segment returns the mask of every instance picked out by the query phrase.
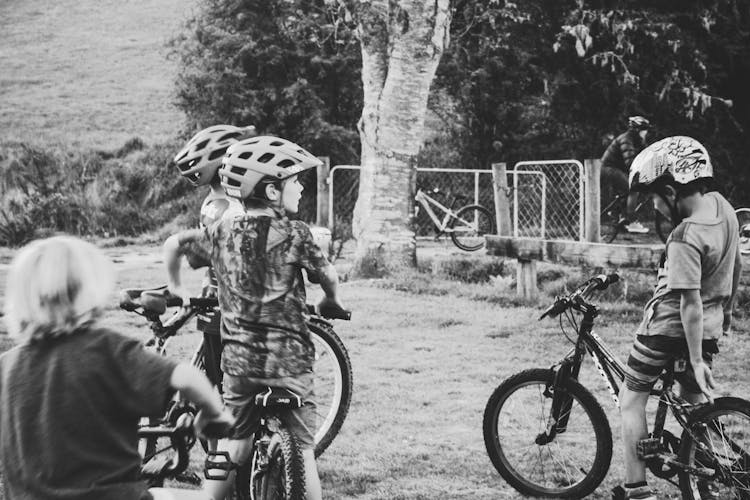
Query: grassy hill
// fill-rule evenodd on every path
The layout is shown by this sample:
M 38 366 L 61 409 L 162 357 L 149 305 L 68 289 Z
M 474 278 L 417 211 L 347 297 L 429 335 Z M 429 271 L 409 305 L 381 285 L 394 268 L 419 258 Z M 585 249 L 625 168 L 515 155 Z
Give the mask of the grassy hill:
M 4 0 L 0 7 L 0 142 L 21 141 L 38 145 L 56 143 L 75 146 L 111 149 L 119 147 L 130 137 L 139 136 L 152 145 L 173 136 L 182 123 L 182 114 L 173 104 L 173 80 L 177 64 L 168 58 L 167 41 L 175 34 L 197 4 L 197 0 L 58 0 L 51 2 L 40 0 Z

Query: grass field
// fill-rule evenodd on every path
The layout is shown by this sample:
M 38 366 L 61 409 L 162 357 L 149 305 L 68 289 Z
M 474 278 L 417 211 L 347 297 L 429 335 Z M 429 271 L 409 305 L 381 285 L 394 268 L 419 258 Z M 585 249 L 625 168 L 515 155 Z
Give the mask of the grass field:
M 168 52 L 165 44 L 177 31 L 185 18 L 198 2 L 194 0 L 126 0 L 60 0 L 53 2 L 41 0 L 3 0 L 0 7 L 0 141 L 16 140 L 38 145 L 55 143 L 114 150 L 135 135 L 152 144 L 173 137 L 182 123 L 182 114 L 174 107 L 173 84 L 177 64 L 167 58 Z
M 335 328 L 350 350 L 355 375 L 352 408 L 340 434 L 319 462 L 326 499 L 492 499 L 521 497 L 504 483 L 487 459 L 482 436 L 482 415 L 487 399 L 502 379 L 524 368 L 549 366 L 569 348 L 555 321 L 535 322 L 541 308 L 513 305 L 513 299 L 473 300 L 469 297 L 493 297 L 492 285 L 470 285 L 430 279 L 419 294 L 398 291 L 413 286 L 409 281 L 356 281 L 342 284 L 341 292 L 347 306 L 354 311 L 352 322 L 337 322 Z M 746 369 L 750 346 L 746 338 L 747 324 L 742 322 L 737 340 L 723 349 L 715 370 L 721 394 L 749 395 L 750 386 Z M 160 283 L 164 273 L 152 247 L 127 247 L 108 250 L 120 270 L 120 287 L 143 286 Z M 637 306 L 607 303 L 596 332 L 619 354 L 625 356 L 639 314 Z M 609 417 L 615 438 L 613 465 L 606 481 L 591 498 L 607 500 L 622 474 L 619 446 L 619 417 L 602 382 L 588 361 L 581 378 L 595 394 Z M 146 339 L 147 332 L 142 318 L 113 308 L 107 319 L 115 328 Z M 189 333 L 175 339 L 170 352 L 184 359 L 199 339 Z M 678 489 L 662 481 L 654 480 L 665 498 L 678 498 Z M 188 282 L 198 287 L 200 272 L 190 272 Z M 496 281 L 497 296 L 509 293 Z M 6 269 L 0 265 L 0 286 Z

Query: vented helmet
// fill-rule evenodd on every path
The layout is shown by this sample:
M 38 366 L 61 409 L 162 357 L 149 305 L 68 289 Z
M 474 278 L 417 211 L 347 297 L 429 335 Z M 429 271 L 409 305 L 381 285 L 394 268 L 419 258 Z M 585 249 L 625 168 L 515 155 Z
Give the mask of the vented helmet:
M 713 168 L 707 151 L 704 146 L 695 139 L 685 136 L 671 136 L 648 146 L 636 156 L 631 165 L 629 179 L 631 191 L 649 191 L 657 180 L 670 178 L 678 184 L 684 185 L 696 180 L 704 178 L 713 178 Z
M 222 185 L 228 195 L 243 200 L 250 196 L 254 189 L 262 180 L 273 181 L 282 181 L 303 171 L 322 165 L 323 162 L 296 144 L 281 138 L 270 136 L 260 136 L 237 142 L 228 149 L 219 170 Z
M 255 126 L 241 127 L 226 125 L 217 125 L 202 130 L 193 136 L 183 148 L 175 157 L 174 161 L 178 168 L 181 175 L 195 186 L 208 185 L 221 164 L 222 158 L 228 147 L 242 139 L 256 136 Z

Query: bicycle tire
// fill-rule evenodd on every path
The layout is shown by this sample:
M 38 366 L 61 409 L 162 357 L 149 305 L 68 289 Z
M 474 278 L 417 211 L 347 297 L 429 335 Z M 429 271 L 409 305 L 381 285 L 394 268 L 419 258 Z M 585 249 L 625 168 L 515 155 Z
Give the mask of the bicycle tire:
M 551 467 L 540 467 L 543 479 L 546 474 L 557 481 L 564 473 L 549 473 L 562 464 L 567 485 L 552 487 L 541 484 L 522 474 L 510 463 L 507 454 L 516 451 L 507 443 L 500 443 L 500 428 L 515 438 L 529 439 L 530 443 L 523 448 L 538 452 L 539 459 L 543 460 L 543 449 L 552 457 L 551 446 L 535 444 L 536 436 L 522 433 L 511 429 L 513 422 L 505 422 L 500 426 L 501 414 L 510 397 L 520 390 L 531 385 L 538 385 L 537 394 L 531 394 L 531 398 L 551 403 L 552 397 L 542 392 L 554 381 L 551 369 L 529 369 L 516 374 L 505 380 L 495 389 L 486 406 L 483 421 L 483 434 L 487 452 L 494 466 L 507 483 L 522 494 L 545 498 L 584 498 L 595 490 L 605 477 L 609 469 L 612 455 L 612 434 L 606 415 L 593 395 L 577 381 L 567 380 L 562 388 L 573 397 L 574 405 L 571 409 L 571 413 L 576 410 L 575 403 L 583 410 L 591 425 L 595 442 L 595 454 L 587 469 L 573 467 L 572 473 L 584 472 L 583 478 L 573 483 L 566 463 L 571 457 L 566 455 L 561 462 L 554 462 Z M 520 401 L 516 421 L 520 424 L 534 423 L 529 414 L 531 405 Z M 560 441 L 570 437 L 571 428 L 582 421 L 574 415 L 570 415 L 567 430 L 550 442 L 560 448 Z M 550 413 L 548 409 L 541 412 L 538 430 L 544 430 Z M 577 450 L 573 458 L 580 457 L 580 450 Z M 533 468 L 528 475 L 534 472 Z
M 485 241 L 483 236 L 487 234 L 495 234 L 495 226 L 494 217 L 489 210 L 480 205 L 468 205 L 459 209 L 451 219 L 448 226 L 451 229 L 450 236 L 453 243 L 459 248 L 466 251 L 475 251 L 485 247 Z M 456 223 L 468 216 L 474 220 L 476 227 L 471 227 L 471 231 L 461 231 L 457 232 L 456 229 L 460 229 L 463 225 L 457 227 Z M 479 237 L 480 241 L 476 242 Z
M 312 339 L 316 344 L 316 387 L 315 391 L 319 409 L 323 403 L 323 399 L 327 399 L 330 403 L 325 415 L 321 415 L 321 425 L 315 429 L 315 456 L 319 457 L 331 444 L 340 430 L 347 416 L 351 401 L 353 386 L 353 375 L 351 362 L 348 353 L 344 344 L 329 324 L 322 320 L 311 319 L 308 324 Z M 324 356 L 329 359 L 333 354 L 332 365 L 337 366 L 337 373 L 333 373 L 334 388 L 329 397 L 324 394 L 328 376 L 322 373 L 321 364 Z M 326 352 L 320 353 L 317 348 L 323 345 Z
M 679 455 L 680 462 L 695 467 L 708 467 L 717 471 L 719 479 L 712 482 L 718 498 L 750 499 L 750 401 L 732 397 L 715 398 L 713 404 L 697 409 L 690 417 L 687 428 L 683 431 Z M 683 499 L 690 500 L 701 500 L 700 488 L 705 488 L 693 474 L 683 471 L 679 473 L 679 483 Z M 742 442 L 738 442 L 735 438 L 729 439 L 729 433 L 737 429 Z M 739 429 L 729 418 L 722 420 L 723 417 L 737 417 L 743 427 Z M 706 440 L 702 447 L 698 447 L 694 437 L 703 436 Z
M 623 216 L 623 209 L 626 197 L 619 195 L 601 210 L 600 221 L 600 230 L 601 240 L 606 243 L 612 243 L 623 228 L 620 223 Z
M 260 495 L 259 500 L 305 500 L 306 494 L 304 460 L 296 439 L 292 433 L 281 424 L 275 434 L 279 439 L 272 439 L 272 443 L 269 447 L 268 454 L 267 466 L 264 472 L 258 476 L 260 481 Z
M 667 217 L 657 210 L 654 210 L 655 214 L 654 223 L 656 232 L 662 242 L 665 243 L 674 226 L 670 218 Z

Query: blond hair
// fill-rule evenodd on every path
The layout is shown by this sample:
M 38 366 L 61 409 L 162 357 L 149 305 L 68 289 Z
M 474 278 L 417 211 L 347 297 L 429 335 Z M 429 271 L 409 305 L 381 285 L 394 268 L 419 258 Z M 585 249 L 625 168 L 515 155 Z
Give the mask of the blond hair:
M 7 279 L 5 298 L 5 320 L 10 335 L 17 337 L 22 341 L 33 342 L 59 337 L 72 333 L 94 322 L 104 309 L 114 287 L 114 269 L 112 263 L 94 245 L 70 236 L 57 236 L 35 241 L 20 250 L 11 263 Z

